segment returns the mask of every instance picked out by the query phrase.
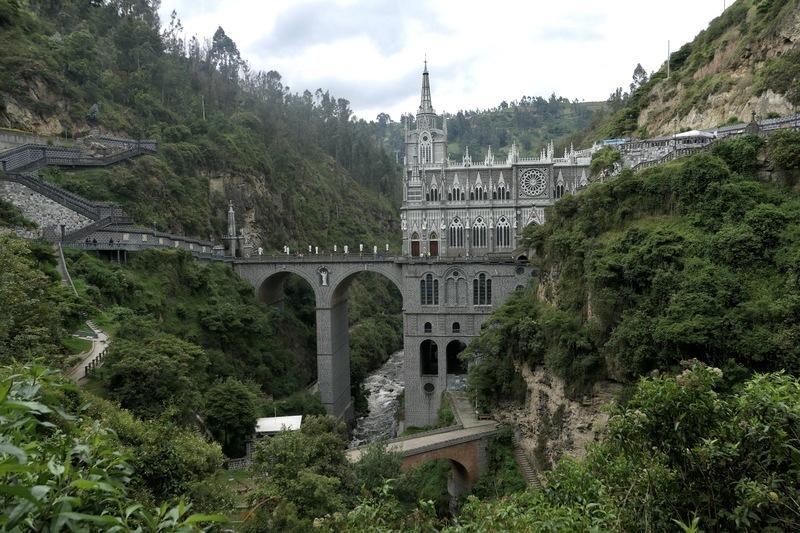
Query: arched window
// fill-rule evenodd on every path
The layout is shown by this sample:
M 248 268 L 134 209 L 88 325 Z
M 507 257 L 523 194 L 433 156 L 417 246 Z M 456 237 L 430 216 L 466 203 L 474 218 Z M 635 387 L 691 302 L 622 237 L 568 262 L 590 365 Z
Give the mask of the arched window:
M 420 160 L 423 165 L 433 163 L 433 154 L 430 135 L 427 132 L 423 132 L 420 139 Z
M 459 218 L 454 218 L 450 225 L 449 232 L 449 239 L 448 244 L 450 247 L 454 247 L 459 248 L 464 246 L 464 230 L 463 225 Z
M 565 188 L 563 184 L 560 183 L 556 185 L 555 190 L 555 199 L 559 199 L 563 197 Z
M 439 199 L 439 194 L 438 190 L 434 185 L 430 190 L 426 197 L 429 201 L 438 201 Z
M 438 347 L 436 343 L 429 339 L 425 339 L 420 346 L 420 367 L 422 375 L 438 375 Z
M 485 273 L 480 273 L 473 281 L 473 305 L 491 305 L 491 279 L 487 277 Z
M 505 217 L 501 217 L 498 221 L 495 228 L 496 236 L 496 245 L 499 247 L 507 247 L 511 246 L 510 229 L 510 225 L 508 221 Z
M 411 257 L 420 257 L 420 242 L 418 233 L 414 232 L 411 236 Z
M 461 190 L 459 185 L 454 185 L 449 195 L 449 199 L 451 198 L 456 201 L 463 200 L 463 193 Z
M 474 222 L 472 228 L 472 246 L 480 248 L 487 246 L 487 229 L 485 221 L 479 216 Z
M 460 328 L 460 323 L 458 322 L 454 322 L 452 325 L 452 332 L 455 333 L 460 333 L 461 329 Z
M 507 191 L 504 183 L 502 183 L 497 187 L 496 191 L 496 195 L 495 198 L 498 199 L 506 199 L 506 193 Z
M 420 281 L 420 289 L 421 305 L 438 305 L 439 301 L 438 296 L 438 279 L 434 279 L 432 274 L 428 273 Z
M 431 333 L 432 331 L 432 325 L 430 322 L 426 322 L 424 325 L 424 333 Z

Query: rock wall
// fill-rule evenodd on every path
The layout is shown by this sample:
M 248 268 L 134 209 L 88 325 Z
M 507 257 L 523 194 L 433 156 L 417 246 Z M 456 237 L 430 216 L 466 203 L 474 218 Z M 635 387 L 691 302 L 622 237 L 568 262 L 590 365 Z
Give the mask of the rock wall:
M 583 458 L 587 445 L 597 440 L 605 427 L 609 417 L 604 407 L 612 403 L 623 386 L 609 382 L 596 383 L 592 396 L 577 401 L 569 399 L 566 394 L 564 381 L 541 366 L 531 369 L 524 364 L 517 368 L 527 383 L 528 393 L 523 406 L 506 406 L 494 413 L 501 421 L 518 429 L 518 440 L 529 458 L 533 460 L 538 470 L 548 469 L 561 457 Z
M 694 73 L 692 79 L 673 85 L 667 82 L 661 82 L 652 90 L 648 104 L 641 112 L 638 118 L 638 125 L 646 128 L 649 136 L 667 135 L 675 132 L 696 129 L 714 128 L 734 117 L 743 122 L 749 121 L 754 111 L 759 118 L 766 118 L 771 112 L 782 116 L 794 113 L 796 108 L 785 96 L 769 90 L 760 95 L 756 90 L 758 86 L 757 79 L 767 61 L 797 48 L 800 44 L 800 6 L 795 6 L 780 22 L 771 35 L 755 43 L 741 47 L 741 28 L 733 28 L 718 39 L 712 60 Z M 692 98 L 692 93 L 698 89 L 692 86 L 710 76 L 717 76 L 717 84 L 707 96 L 687 110 L 682 103 Z M 752 23 L 755 9 L 751 9 L 748 21 Z
M 80 214 L 75 212 L 19 183 L 2 180 L 0 184 L 0 197 L 12 203 L 20 208 L 26 218 L 38 224 L 41 229 L 54 228 L 58 229 L 61 224 L 65 225 L 68 232 L 84 227 L 92 223 L 90 219 Z

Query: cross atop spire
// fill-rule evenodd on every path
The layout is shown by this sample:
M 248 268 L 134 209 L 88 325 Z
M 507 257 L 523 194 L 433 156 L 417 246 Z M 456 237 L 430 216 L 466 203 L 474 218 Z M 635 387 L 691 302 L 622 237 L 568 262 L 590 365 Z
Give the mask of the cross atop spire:
M 418 114 L 433 114 L 435 113 L 432 107 L 431 94 L 428 70 L 427 69 L 427 60 L 425 56 L 423 75 L 422 82 L 421 101 Z

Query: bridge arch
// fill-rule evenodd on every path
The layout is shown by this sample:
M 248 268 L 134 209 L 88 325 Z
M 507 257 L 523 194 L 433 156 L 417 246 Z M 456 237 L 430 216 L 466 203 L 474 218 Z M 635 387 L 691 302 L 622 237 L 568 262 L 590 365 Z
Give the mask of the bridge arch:
M 448 460 L 451 466 L 451 473 L 448 482 L 448 491 L 451 496 L 458 497 L 470 492 L 476 481 L 486 468 L 486 447 L 487 443 L 486 436 L 481 436 L 477 438 L 458 439 L 454 442 L 430 449 L 422 449 L 418 452 L 405 453 L 401 465 L 403 469 L 411 469 L 431 461 L 440 460 Z
M 290 257 L 257 259 L 237 261 L 233 265 L 236 272 L 253 285 L 260 301 L 271 305 L 282 306 L 285 298 L 284 285 L 292 275 L 297 275 L 308 283 L 314 292 L 317 353 L 317 378 L 320 398 L 329 414 L 350 419 L 354 416 L 351 399 L 350 375 L 349 326 L 347 308 L 347 293 L 355 277 L 362 272 L 374 272 L 389 280 L 398 290 L 402 298 L 403 290 L 402 267 L 393 261 L 374 256 L 358 256 L 354 255 L 335 257 L 312 256 L 300 259 Z
M 283 308 L 285 297 L 285 284 L 292 276 L 296 276 L 305 281 L 307 285 L 311 288 L 314 294 L 315 302 L 318 306 L 321 296 L 316 286 L 315 280 L 311 279 L 308 272 L 303 269 L 286 269 L 272 272 L 263 276 L 255 283 L 257 300 L 262 303 L 273 306 Z

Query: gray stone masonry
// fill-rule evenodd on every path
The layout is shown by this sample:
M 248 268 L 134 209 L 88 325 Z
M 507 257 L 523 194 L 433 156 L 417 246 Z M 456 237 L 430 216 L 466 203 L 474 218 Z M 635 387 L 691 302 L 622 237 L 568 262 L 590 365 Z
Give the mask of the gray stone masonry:
M 351 282 L 361 272 L 368 271 L 380 274 L 397 286 L 403 297 L 403 321 L 406 424 L 412 426 L 428 426 L 436 423 L 442 395 L 448 386 L 448 373 L 453 381 L 452 369 L 448 369 L 448 350 L 459 351 L 480 333 L 481 327 L 491 312 L 504 302 L 512 291 L 529 283 L 535 270 L 525 263 L 507 260 L 441 258 L 429 259 L 353 255 L 292 257 L 259 257 L 233 261 L 233 267 L 238 274 L 253 285 L 260 302 L 281 307 L 284 298 L 283 285 L 290 275 L 299 276 L 311 286 L 315 294 L 318 365 L 318 381 L 321 399 L 329 413 L 337 416 L 350 417 L 352 413 L 350 393 L 347 291 Z M 491 280 L 491 296 L 483 306 L 474 302 L 474 282 L 481 277 Z M 433 301 L 424 303 L 422 280 L 435 282 Z M 434 356 L 436 373 L 425 372 L 422 360 Z M 428 349 L 432 345 L 436 347 L 434 354 Z
M 53 228 L 60 232 L 60 225 L 64 225 L 67 232 L 74 231 L 90 224 L 92 220 L 40 194 L 21 184 L 12 181 L 0 180 L 0 197 L 12 203 L 21 209 L 26 218 L 37 223 L 42 230 Z

